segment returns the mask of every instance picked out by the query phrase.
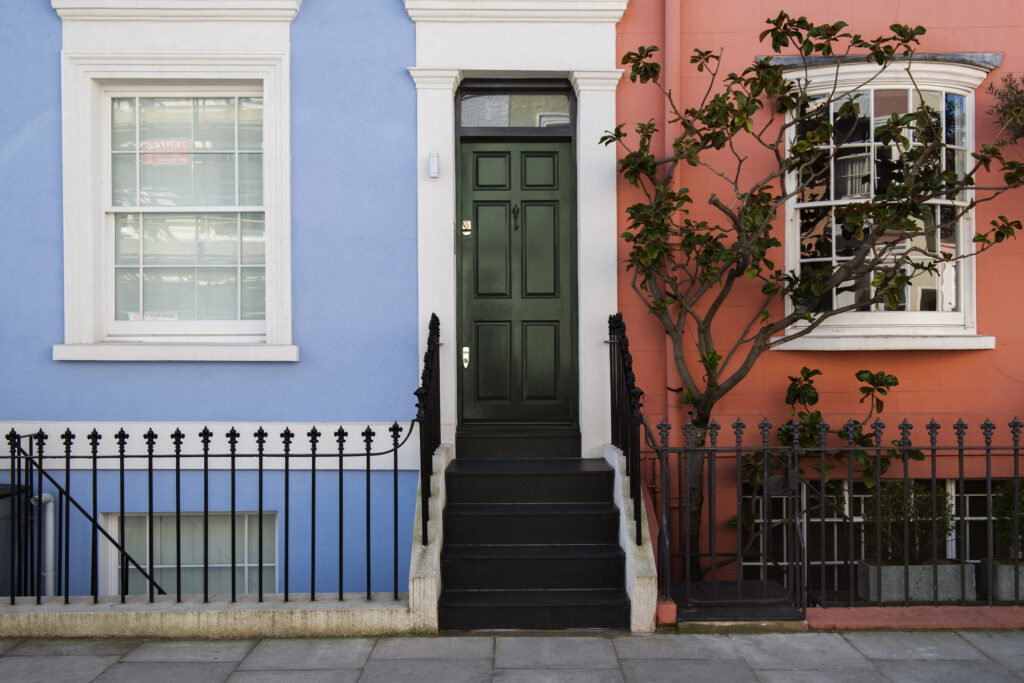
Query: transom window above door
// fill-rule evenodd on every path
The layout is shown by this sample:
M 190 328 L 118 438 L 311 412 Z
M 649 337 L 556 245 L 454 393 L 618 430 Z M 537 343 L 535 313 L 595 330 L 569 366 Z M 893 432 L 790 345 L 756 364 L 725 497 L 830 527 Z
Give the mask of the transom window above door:
M 456 101 L 457 110 L 456 119 L 459 136 L 549 136 L 570 137 L 575 126 L 575 98 L 567 82 L 560 80 L 523 81 L 487 81 L 468 79 L 460 87 Z

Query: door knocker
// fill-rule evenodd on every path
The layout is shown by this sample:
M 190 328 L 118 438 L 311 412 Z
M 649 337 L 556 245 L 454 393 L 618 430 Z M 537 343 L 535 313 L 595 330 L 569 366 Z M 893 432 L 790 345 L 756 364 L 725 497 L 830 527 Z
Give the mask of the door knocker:
M 512 213 L 514 224 L 513 230 L 518 230 L 518 219 L 519 209 L 518 205 L 514 205 L 512 209 Z

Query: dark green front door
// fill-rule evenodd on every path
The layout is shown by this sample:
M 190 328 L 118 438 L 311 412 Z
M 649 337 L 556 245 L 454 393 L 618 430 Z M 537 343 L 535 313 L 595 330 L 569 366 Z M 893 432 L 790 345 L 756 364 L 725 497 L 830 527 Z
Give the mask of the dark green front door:
M 578 434 L 578 406 L 576 304 L 576 245 L 574 168 L 571 142 L 523 141 L 461 143 L 457 231 L 459 312 L 458 348 L 460 408 L 459 431 L 464 434 Z

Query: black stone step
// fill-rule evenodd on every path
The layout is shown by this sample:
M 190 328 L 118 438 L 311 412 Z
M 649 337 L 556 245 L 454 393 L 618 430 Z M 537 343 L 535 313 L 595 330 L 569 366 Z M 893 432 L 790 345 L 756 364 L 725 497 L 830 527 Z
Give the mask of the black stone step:
M 443 630 L 520 629 L 581 629 L 585 628 L 628 629 L 630 608 L 629 596 L 622 589 L 602 590 L 446 590 L 442 592 L 439 601 L 439 627 Z
M 619 511 L 612 502 L 566 503 L 449 503 L 444 510 L 444 544 L 477 544 L 500 545 L 525 544 L 593 544 L 616 543 L 618 539 Z
M 614 471 L 604 459 L 559 458 L 537 459 L 505 459 L 455 460 L 449 465 L 446 474 L 447 499 L 454 503 L 517 502 L 604 502 L 612 499 Z
M 477 436 L 461 434 L 456 436 L 456 459 L 518 458 L 554 458 L 581 457 L 580 435 L 568 436 Z
M 612 544 L 590 545 L 445 545 L 441 558 L 442 585 L 446 589 L 623 589 L 625 553 L 620 546 Z

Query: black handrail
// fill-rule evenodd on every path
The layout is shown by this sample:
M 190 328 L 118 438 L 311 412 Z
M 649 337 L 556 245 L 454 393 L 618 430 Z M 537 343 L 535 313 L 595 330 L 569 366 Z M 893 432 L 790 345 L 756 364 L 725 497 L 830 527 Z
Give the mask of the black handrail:
M 424 356 L 420 387 L 414 392 L 417 398 L 417 413 L 416 420 L 420 427 L 420 472 L 422 544 L 427 546 L 428 540 L 429 502 L 433 455 L 441 444 L 439 374 L 439 318 L 432 312 L 428 328 L 427 346 Z
M 641 441 L 640 434 L 641 425 L 646 426 L 641 412 L 643 391 L 636 387 L 626 327 L 620 312 L 609 316 L 610 367 L 611 385 L 611 415 L 612 443 L 623 452 L 626 460 L 626 474 L 629 480 L 634 515 L 636 544 L 642 546 L 642 521 L 641 512 L 642 500 L 640 462 Z

